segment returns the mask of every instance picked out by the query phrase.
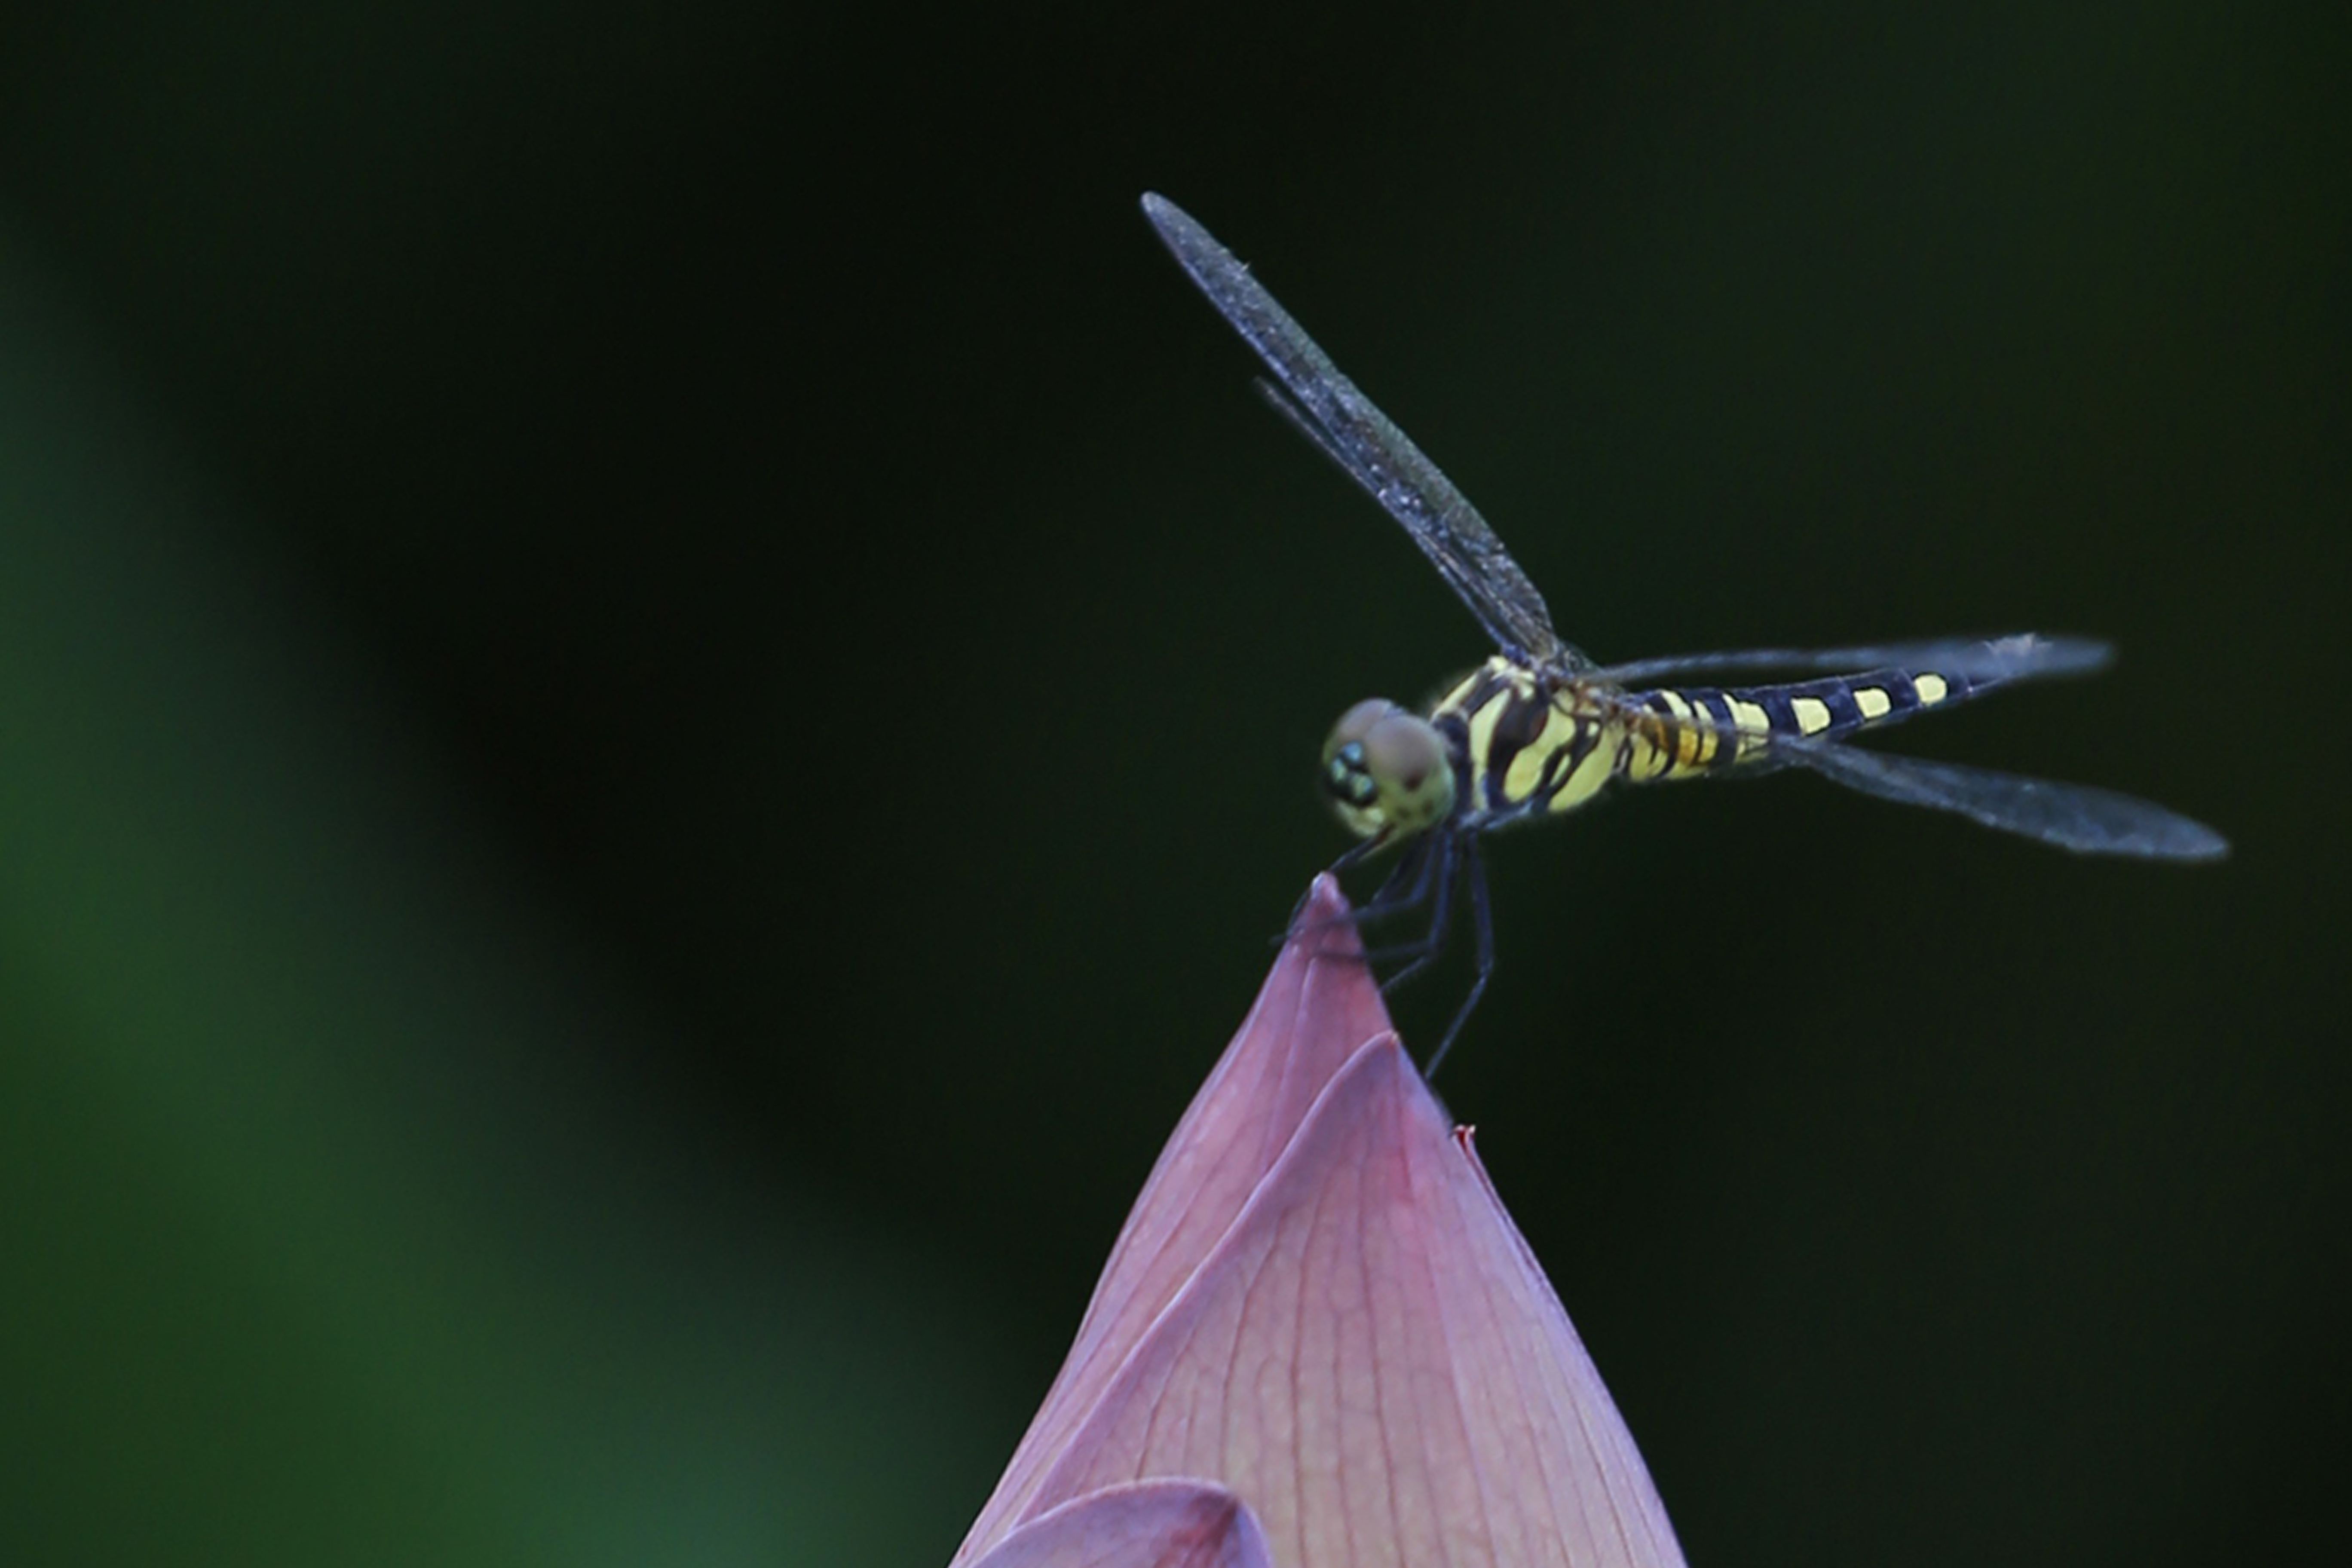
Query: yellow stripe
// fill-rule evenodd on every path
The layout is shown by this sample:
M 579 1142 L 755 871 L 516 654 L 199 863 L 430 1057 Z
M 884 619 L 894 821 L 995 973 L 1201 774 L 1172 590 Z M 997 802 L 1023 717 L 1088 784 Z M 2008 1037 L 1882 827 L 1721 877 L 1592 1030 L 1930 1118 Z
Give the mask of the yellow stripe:
M 1853 695 L 1859 710 L 1865 721 L 1878 720 L 1891 710 L 1891 700 L 1886 692 L 1879 688 L 1854 688 Z
M 1801 697 L 1791 700 L 1791 712 L 1801 731 L 1807 735 L 1816 734 L 1829 727 L 1832 718 L 1831 711 L 1826 703 L 1818 699 Z
M 1948 686 L 1942 677 L 1930 673 L 1922 673 L 1914 677 L 1914 683 L 1919 702 L 1923 707 L 1941 702 L 1948 693 Z
M 1616 741 L 1604 731 L 1592 748 L 1562 780 L 1549 805 L 1549 810 L 1555 814 L 1570 810 L 1591 799 L 1610 778 L 1615 763 L 1617 753 Z
M 1539 787 L 1553 758 L 1574 740 L 1576 730 L 1574 720 L 1554 704 L 1549 708 L 1543 727 L 1535 739 L 1511 760 L 1502 784 L 1506 799 L 1515 804 L 1527 800 Z
M 1733 726 L 1740 734 L 1738 755 L 1746 756 L 1759 749 L 1763 743 L 1761 738 L 1769 734 L 1771 727 L 1768 711 L 1762 706 L 1742 700 L 1726 694 L 1726 700 Z
M 1476 773 L 1483 774 L 1491 752 L 1494 731 L 1512 694 L 1507 688 L 1499 688 L 1475 710 L 1466 715 L 1467 750 Z
M 1656 772 L 1660 774 L 1697 767 L 1709 743 L 1707 721 L 1696 703 L 1674 690 L 1661 690 L 1656 694 L 1664 700 L 1673 720 L 1666 729 L 1670 745 L 1662 751 Z
M 1716 753 L 1720 739 L 1712 713 L 1700 704 L 1694 701 L 1691 706 L 1692 721 L 1681 732 L 1677 748 L 1677 760 L 1682 768 L 1694 771 L 1703 769 Z
M 1622 772 L 1629 780 L 1642 782 L 1656 778 L 1671 764 L 1668 753 L 1659 741 L 1655 727 L 1672 721 L 1668 718 L 1652 713 L 1633 726 L 1627 734 L 1628 752 Z M 1654 694 L 1664 701 L 1669 714 L 1685 710 L 1679 694 L 1662 690 Z

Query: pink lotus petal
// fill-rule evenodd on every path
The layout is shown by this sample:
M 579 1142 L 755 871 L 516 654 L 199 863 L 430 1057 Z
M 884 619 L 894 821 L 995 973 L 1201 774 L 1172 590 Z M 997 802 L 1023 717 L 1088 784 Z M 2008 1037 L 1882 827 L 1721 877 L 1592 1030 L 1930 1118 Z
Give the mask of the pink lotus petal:
M 1106 1489 L 1061 1506 L 1018 1528 L 973 1568 L 1273 1568 L 1264 1535 L 1244 1505 L 1232 1492 L 1211 1483 L 1185 1480 L 1154 1480 Z
M 958 1560 L 970 1561 L 1024 1521 L 1124 1483 L 1156 1477 L 1207 1477 L 1237 1493 L 1262 1523 L 1281 1567 L 1675 1564 L 1683 1560 L 1636 1449 L 1560 1307 L 1475 1159 L 1397 1044 L 1349 936 L 1324 923 L 1345 909 L 1326 881 L 1308 906 L 1321 936 L 1286 949 L 1251 1017 L 1187 1115 L 1130 1218 L 1066 1367 Z
M 1247 1018 L 1171 1135 L 1119 1235 L 1063 1370 L 955 1560 L 960 1564 L 1034 1510 L 1029 1506 L 1036 1482 L 1096 1403 L 1104 1384 L 1232 1221 L 1335 1071 L 1364 1041 L 1391 1027 L 1336 884 L 1320 877 Z

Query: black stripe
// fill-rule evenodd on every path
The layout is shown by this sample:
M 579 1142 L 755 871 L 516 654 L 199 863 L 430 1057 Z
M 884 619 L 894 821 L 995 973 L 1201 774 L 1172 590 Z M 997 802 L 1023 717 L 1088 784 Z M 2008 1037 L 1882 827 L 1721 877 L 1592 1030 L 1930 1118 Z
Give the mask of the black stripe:
M 1491 728 L 1486 757 L 1482 758 L 1490 808 L 1500 809 L 1513 805 L 1504 787 L 1504 777 L 1514 759 L 1541 734 L 1552 708 L 1548 696 L 1539 689 L 1531 695 L 1514 689 L 1500 700 L 1505 705 Z
M 1707 689 L 1688 694 L 1694 705 L 1710 722 L 1715 742 L 1714 750 L 1704 765 L 1709 768 L 1727 765 L 1737 759 L 1739 742 L 1734 730 L 1729 701 L 1721 689 Z
M 1658 689 L 1649 694 L 1643 705 L 1660 721 L 1654 735 L 1645 735 L 1643 739 L 1654 745 L 1661 759 L 1658 771 L 1652 778 L 1671 778 L 1682 766 L 1681 759 L 1685 738 L 1695 727 L 1689 714 L 1702 708 L 1705 689 L 1687 690 L 1676 688 Z
M 1543 776 L 1529 801 L 1538 809 L 1547 809 L 1561 792 L 1569 779 L 1595 749 L 1601 731 L 1601 725 L 1590 719 L 1576 719 L 1570 741 L 1556 749 L 1547 763 Z
M 1762 709 L 1770 730 L 1777 734 L 1804 735 L 1792 707 L 1796 700 L 1810 699 L 1822 702 L 1831 715 L 1827 728 L 1812 732 L 1815 738 L 1837 738 L 1866 726 L 1889 725 L 1929 710 L 1919 699 L 1916 682 L 1925 676 L 1942 680 L 1947 693 L 1933 708 L 1950 707 L 2004 683 L 1998 680 L 1977 681 L 1931 669 L 1911 669 L 1889 667 L 1848 677 L 1835 677 L 1773 686 L 1739 689 L 1717 689 L 1684 694 L 1694 701 L 1725 697 Z M 1887 697 L 1888 711 L 1875 719 L 1864 718 L 1853 693 L 1864 689 L 1874 689 Z

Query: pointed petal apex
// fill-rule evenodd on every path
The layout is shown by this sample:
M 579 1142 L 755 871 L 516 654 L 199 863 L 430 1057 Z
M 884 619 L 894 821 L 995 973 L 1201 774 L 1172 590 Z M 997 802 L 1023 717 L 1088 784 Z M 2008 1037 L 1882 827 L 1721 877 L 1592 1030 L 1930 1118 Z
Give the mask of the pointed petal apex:
M 1337 881 L 1318 875 L 1250 1013 L 1173 1132 L 1121 1231 L 1063 1370 L 960 1552 L 959 1564 L 1037 1510 L 1035 1488 L 1139 1337 L 1171 1301 L 1234 1218 L 1331 1079 L 1365 1041 L 1391 1026 Z
M 1127 1542 L 1108 1524 L 1066 1538 L 1027 1534 L 1069 1510 L 1159 1480 L 1205 1477 L 1243 1502 L 1282 1568 L 1682 1568 L 1683 1558 L 1634 1444 L 1548 1283 L 1469 1149 L 1391 1033 L 1335 887 L 1317 883 L 1251 1016 L 1189 1110 L 1131 1215 L 1065 1370 L 957 1561 L 975 1567 L 1021 1540 L 1071 1552 Z M 1019 1558 L 1024 1567 L 1129 1561 L 1081 1556 Z
M 1548 1284 L 1402 1047 L 1391 1035 L 1365 1046 L 1335 1079 L 1239 1219 L 1129 1357 L 1039 1491 L 1041 1502 L 1150 1474 L 1217 1476 L 1256 1510 L 1284 1568 L 1342 1568 L 1418 1563 L 1570 1568 L 1680 1568 L 1682 1558 L 1634 1445 Z

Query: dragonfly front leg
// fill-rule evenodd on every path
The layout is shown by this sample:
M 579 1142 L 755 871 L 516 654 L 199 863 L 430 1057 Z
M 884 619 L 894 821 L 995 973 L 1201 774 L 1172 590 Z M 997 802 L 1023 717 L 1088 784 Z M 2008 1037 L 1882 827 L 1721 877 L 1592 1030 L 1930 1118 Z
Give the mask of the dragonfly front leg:
M 1491 910 L 1483 860 L 1477 841 L 1473 837 L 1465 847 L 1465 868 L 1475 935 L 1475 974 L 1468 993 L 1423 1069 L 1424 1078 L 1433 1078 L 1486 990 L 1495 963 Z
M 1369 838 L 1357 843 L 1328 866 L 1323 874 L 1336 878 L 1385 847 L 1380 838 Z M 1315 893 L 1311 883 L 1296 904 L 1283 931 L 1273 939 L 1274 945 L 1280 947 L 1300 934 L 1300 919 Z M 1350 910 L 1338 919 L 1323 922 L 1325 926 L 1342 924 L 1358 925 L 1379 905 L 1381 899 L 1398 878 L 1393 872 L 1370 908 Z M 1399 873 L 1405 868 L 1401 864 Z
M 1424 969 L 1441 951 L 1452 912 L 1452 894 L 1456 870 L 1452 836 L 1439 833 L 1424 840 L 1420 870 L 1410 895 L 1392 901 L 1381 895 L 1360 913 L 1370 915 L 1396 912 L 1427 904 L 1431 913 L 1423 935 L 1415 941 L 1381 949 L 1367 950 L 1366 962 L 1379 963 L 1402 959 L 1405 963 L 1381 984 L 1384 993 L 1392 990 Z

